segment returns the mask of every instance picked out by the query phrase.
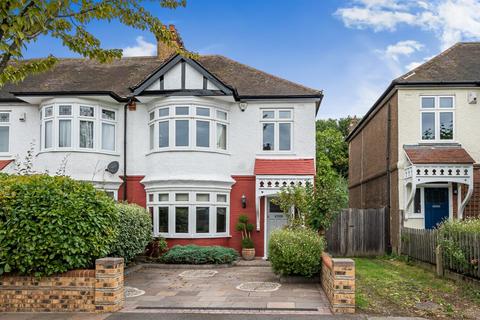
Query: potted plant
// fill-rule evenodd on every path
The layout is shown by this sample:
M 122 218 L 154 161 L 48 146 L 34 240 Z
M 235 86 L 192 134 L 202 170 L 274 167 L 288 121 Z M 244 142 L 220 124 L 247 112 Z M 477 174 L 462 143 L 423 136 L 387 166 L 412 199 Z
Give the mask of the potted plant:
M 248 217 L 245 215 L 240 215 L 239 220 L 236 226 L 236 230 L 241 232 L 242 238 L 242 257 L 246 260 L 253 260 L 255 257 L 255 251 L 254 244 L 251 238 L 251 233 L 254 227 L 252 223 L 248 223 Z

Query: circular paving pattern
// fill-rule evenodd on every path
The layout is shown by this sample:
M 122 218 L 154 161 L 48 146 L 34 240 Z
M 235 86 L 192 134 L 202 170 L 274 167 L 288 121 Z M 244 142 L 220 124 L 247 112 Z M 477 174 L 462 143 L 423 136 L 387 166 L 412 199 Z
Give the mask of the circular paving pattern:
M 243 291 L 254 292 L 270 292 L 278 290 L 280 288 L 281 284 L 272 282 L 245 282 L 247 283 L 243 283 L 236 287 L 236 289 Z
M 180 277 L 185 278 L 207 278 L 212 277 L 218 273 L 218 271 L 212 270 L 188 270 L 179 274 Z
M 126 299 L 127 298 L 135 297 L 140 296 L 146 293 L 144 292 L 146 291 L 141 290 L 137 288 L 125 286 L 124 289 Z

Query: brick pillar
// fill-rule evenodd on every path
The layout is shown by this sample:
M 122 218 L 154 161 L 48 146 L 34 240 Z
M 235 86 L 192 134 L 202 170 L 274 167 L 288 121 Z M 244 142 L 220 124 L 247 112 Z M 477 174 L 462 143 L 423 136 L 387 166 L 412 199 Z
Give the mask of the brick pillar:
M 123 306 L 125 301 L 124 290 L 124 258 L 103 258 L 101 259 L 97 259 L 95 265 L 95 276 L 96 280 L 95 289 L 95 308 L 97 312 L 114 312 L 120 310 Z
M 331 258 L 327 253 L 322 256 L 322 286 L 330 302 L 333 313 L 355 313 L 355 262 L 351 259 L 345 259 Z

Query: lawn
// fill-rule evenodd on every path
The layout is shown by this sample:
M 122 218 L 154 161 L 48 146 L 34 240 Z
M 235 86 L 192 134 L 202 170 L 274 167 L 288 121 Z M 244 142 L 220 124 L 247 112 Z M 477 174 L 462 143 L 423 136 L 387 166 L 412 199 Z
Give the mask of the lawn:
M 372 314 L 407 316 L 418 316 L 430 318 L 480 319 L 480 287 L 475 287 L 470 284 L 437 278 L 434 273 L 408 263 L 401 259 L 385 257 L 372 259 L 364 258 L 355 258 L 356 264 L 357 288 L 356 301 L 358 312 Z

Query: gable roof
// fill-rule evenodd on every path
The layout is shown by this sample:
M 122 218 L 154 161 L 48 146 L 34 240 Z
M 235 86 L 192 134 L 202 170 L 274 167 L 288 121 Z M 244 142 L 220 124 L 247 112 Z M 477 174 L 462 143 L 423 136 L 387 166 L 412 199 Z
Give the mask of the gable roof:
M 407 73 L 393 80 L 387 88 L 365 115 L 351 131 L 345 140 L 350 141 L 370 119 L 377 107 L 381 106 L 383 101 L 390 93 L 395 91 L 397 87 L 404 86 L 420 87 L 425 86 L 436 86 L 440 85 L 451 86 L 480 86 L 480 42 L 460 42 Z
M 465 149 L 460 146 L 409 146 L 405 145 L 404 148 L 406 154 L 412 164 L 433 164 L 437 163 L 444 164 L 471 164 L 475 163 L 475 162 Z
M 156 57 L 130 57 L 116 60 L 108 64 L 103 64 L 93 60 L 83 59 L 60 59 L 52 69 L 46 72 L 29 76 L 19 84 L 7 84 L 0 89 L 0 101 L 16 100 L 15 94 L 84 94 L 89 93 L 108 94 L 120 101 L 125 100 L 132 92 L 131 88 L 138 86 L 157 71 L 164 64 L 171 59 L 160 60 Z M 323 98 L 322 91 L 309 88 L 272 75 L 218 55 L 206 55 L 194 60 L 225 85 L 234 89 L 238 98 L 271 97 L 302 97 Z

